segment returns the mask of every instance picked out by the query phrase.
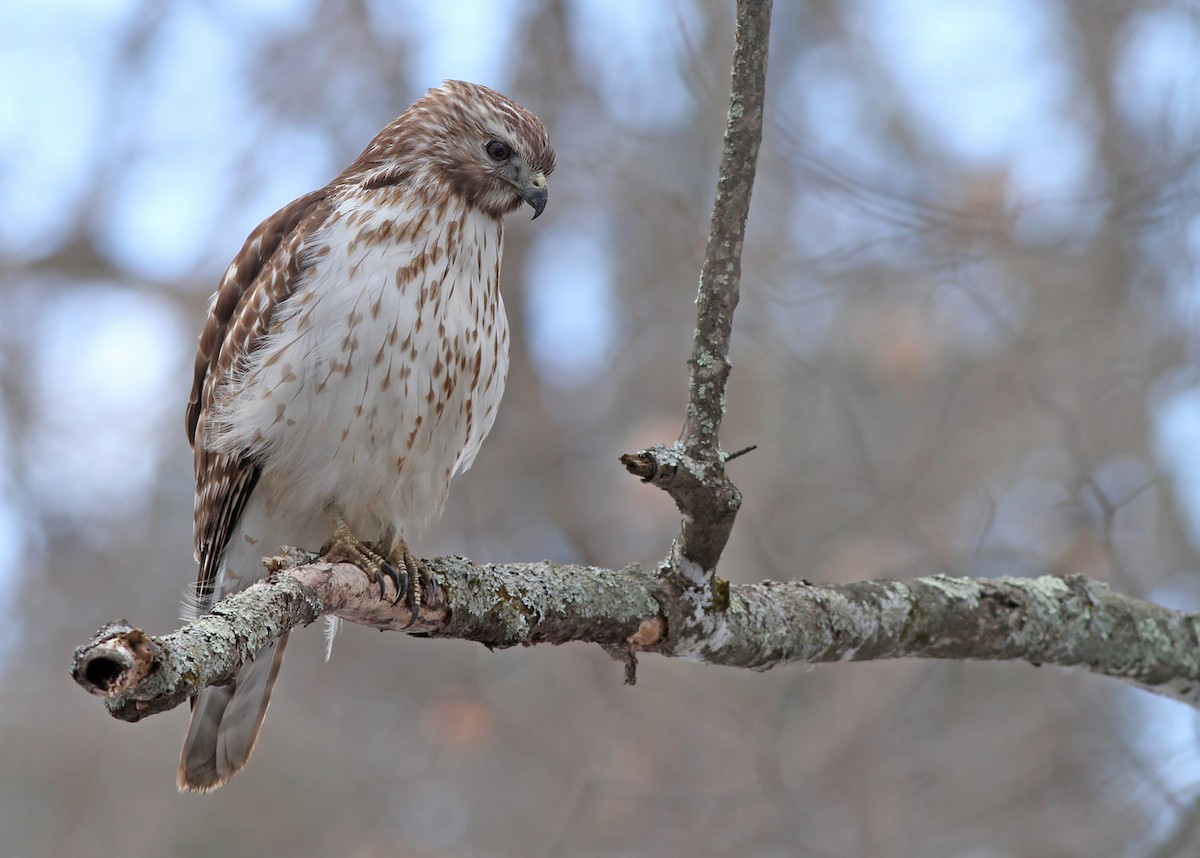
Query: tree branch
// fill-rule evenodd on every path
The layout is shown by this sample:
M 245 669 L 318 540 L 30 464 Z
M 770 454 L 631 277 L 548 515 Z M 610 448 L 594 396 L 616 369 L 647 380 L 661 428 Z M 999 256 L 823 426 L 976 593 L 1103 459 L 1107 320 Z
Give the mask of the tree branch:
M 689 393 L 685 419 L 679 439 L 669 448 L 660 444 L 620 458 L 630 472 L 668 492 L 684 516 L 681 532 L 661 572 L 682 589 L 697 588 L 712 598 L 713 575 L 741 504 L 741 495 L 725 473 L 725 457 L 720 450 L 718 436 L 726 405 L 725 390 L 731 366 L 729 353 L 733 316 L 739 297 L 742 249 L 762 132 L 771 7 L 771 0 L 738 0 L 736 18 L 736 36 L 730 102 L 707 247 L 697 295 L 697 320 L 689 366 Z
M 783 664 L 911 658 L 1019 661 L 1084 668 L 1200 708 L 1200 617 L 1117 594 L 1104 584 L 1081 576 L 985 579 L 930 577 L 821 586 L 802 581 L 729 586 L 727 610 L 696 613 L 692 599 L 636 567 L 617 570 L 547 563 L 479 565 L 460 557 L 427 560 L 444 585 L 445 602 L 435 608 L 424 607 L 409 633 L 476 641 L 492 647 L 580 641 L 597 643 L 627 662 L 630 680 L 638 651 L 649 651 L 705 663 L 764 670 Z M 226 681 L 260 648 L 295 626 L 310 624 L 324 612 L 379 629 L 403 630 L 410 619 L 408 607 L 380 599 L 377 586 L 355 565 L 312 562 L 309 554 L 297 552 L 273 560 L 269 578 L 219 602 L 211 613 L 164 637 L 153 637 L 122 622 L 108 626 L 74 654 L 73 675 L 78 684 L 104 697 L 112 715 L 131 722 L 176 706 L 205 686 Z

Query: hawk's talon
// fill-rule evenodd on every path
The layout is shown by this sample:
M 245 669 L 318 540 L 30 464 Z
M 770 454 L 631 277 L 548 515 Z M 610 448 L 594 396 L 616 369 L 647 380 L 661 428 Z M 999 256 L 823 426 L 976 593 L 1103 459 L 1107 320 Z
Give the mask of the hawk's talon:
M 397 600 L 404 597 L 408 581 L 407 573 L 402 575 L 398 573 L 395 565 L 369 545 L 358 538 L 350 529 L 340 514 L 333 512 L 331 516 L 334 524 L 332 539 L 322 548 L 322 559 L 328 562 L 349 562 L 361 568 L 370 580 L 378 584 L 380 592 L 380 601 L 386 599 L 386 582 L 390 580 L 397 590 Z
M 397 605 L 408 596 L 410 578 L 407 571 L 401 571 L 397 579 L 397 584 L 396 588 L 397 592 L 396 598 L 390 603 L 394 606 Z
M 393 562 L 404 571 L 400 574 L 407 585 L 392 604 L 399 604 L 402 598 L 411 609 L 411 618 L 405 629 L 414 624 L 419 617 L 422 605 L 433 607 L 439 604 L 441 599 L 440 588 L 435 577 L 425 564 L 413 555 L 406 542 L 400 539 L 392 554 Z
M 384 559 L 381 565 L 382 575 L 392 582 L 398 592 L 403 592 L 403 586 L 406 586 L 406 582 L 402 585 L 403 578 L 397 571 L 393 564 Z M 381 589 L 380 600 L 386 599 L 386 593 L 380 580 Z
M 345 561 L 359 566 L 369 578 L 379 585 L 381 601 L 386 599 L 386 581 L 390 580 L 396 590 L 396 596 L 390 603 L 394 606 L 404 603 L 411 609 L 411 618 L 404 628 L 412 626 L 419 617 L 422 605 L 434 607 L 440 604 L 442 599 L 441 589 L 435 577 L 425 564 L 414 556 L 403 539 L 398 539 L 388 556 L 384 556 L 374 547 L 360 540 L 337 511 L 330 509 L 333 525 L 333 535 L 330 541 L 322 550 L 322 559 L 332 562 Z
M 390 564 L 385 561 L 378 569 L 374 570 L 373 575 L 375 582 L 379 585 L 380 595 L 379 597 L 382 602 L 386 597 L 386 581 L 391 580 L 398 588 L 398 580 L 394 569 Z

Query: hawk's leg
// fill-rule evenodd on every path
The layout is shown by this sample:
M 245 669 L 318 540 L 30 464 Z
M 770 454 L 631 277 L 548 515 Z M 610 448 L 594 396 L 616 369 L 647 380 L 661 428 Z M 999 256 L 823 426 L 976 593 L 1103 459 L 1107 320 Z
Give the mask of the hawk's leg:
M 386 579 L 391 581 L 397 592 L 393 605 L 403 601 L 411 610 L 410 626 L 416 619 L 422 604 L 436 605 L 441 601 L 440 587 L 430 570 L 413 555 L 403 539 L 399 539 L 386 557 L 373 546 L 357 538 L 337 508 L 330 507 L 327 511 L 333 524 L 333 538 L 322 548 L 322 559 L 332 562 L 348 562 L 358 566 L 380 587 L 380 599 L 386 598 Z

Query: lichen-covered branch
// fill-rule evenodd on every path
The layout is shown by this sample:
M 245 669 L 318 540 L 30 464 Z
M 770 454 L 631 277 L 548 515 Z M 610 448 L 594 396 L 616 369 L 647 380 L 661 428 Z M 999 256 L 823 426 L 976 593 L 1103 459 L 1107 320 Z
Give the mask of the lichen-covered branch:
M 706 662 L 763 669 L 790 662 L 860 661 L 899 658 L 1014 661 L 1085 668 L 1200 708 L 1200 615 L 1176 611 L 1114 592 L 1105 584 L 1083 576 L 1047 575 L 1035 578 L 968 579 L 938 575 L 907 580 L 881 580 L 823 587 L 802 582 L 766 583 L 731 587 L 727 611 L 696 616 L 667 617 L 679 632 L 674 654 Z
M 725 410 L 725 389 L 730 369 L 729 352 L 734 311 L 739 301 L 742 251 L 762 134 L 771 4 L 762 0 L 741 0 L 737 5 L 736 39 L 730 100 L 715 198 L 697 297 L 697 321 L 689 364 L 689 394 L 685 420 L 680 439 L 689 453 L 709 455 L 719 460 L 718 432 Z
M 725 390 L 730 369 L 729 350 L 734 311 L 739 300 L 742 250 L 762 133 L 771 10 L 771 0 L 738 0 L 731 92 L 715 199 L 697 297 L 697 320 L 689 363 L 689 388 L 685 419 L 679 438 L 670 448 L 660 444 L 620 458 L 630 472 L 668 492 L 684 516 L 680 535 L 661 572 L 680 588 L 700 590 L 699 598 L 710 598 L 716 567 L 741 504 L 739 491 L 726 475 L 718 435 L 726 404 Z
M 820 586 L 798 581 L 729 586 L 723 610 L 696 610 L 695 601 L 637 567 L 615 570 L 548 563 L 479 565 L 460 557 L 427 560 L 444 585 L 445 599 L 439 606 L 423 608 L 408 632 L 477 641 L 493 647 L 576 641 L 596 643 L 627 661 L 630 674 L 641 650 L 708 663 L 761 670 L 785 664 L 908 658 L 1004 660 L 1085 668 L 1200 708 L 1200 617 L 1120 595 L 1101 583 L 1079 576 L 1046 576 L 1028 579 L 966 579 L 941 576 Z M 405 629 L 411 618 L 408 607 L 381 600 L 376 585 L 355 565 L 317 562 L 299 553 L 276 559 L 271 577 L 221 601 L 209 614 L 168 635 L 155 638 L 122 622 L 108 626 L 75 652 L 73 675 L 79 684 L 102 696 L 114 717 L 132 721 L 172 708 L 204 686 L 227 681 L 257 649 L 290 629 L 329 614 L 382 629 Z
M 310 624 L 324 614 L 381 629 L 477 641 L 494 648 L 543 642 L 585 641 L 625 649 L 645 618 L 659 615 L 649 578 L 637 568 L 618 570 L 546 563 L 481 565 L 450 556 L 426 561 L 443 585 L 444 599 L 436 606 L 424 605 L 414 622 L 409 607 L 380 598 L 379 588 L 362 570 L 352 564 L 320 562 L 305 552 L 292 551 L 268 561 L 271 576 L 218 602 L 208 614 L 163 637 L 153 637 L 121 620 L 108 625 L 75 652 L 71 673 L 78 684 L 104 697 L 112 715 L 131 722 L 178 705 L 203 687 L 228 681 L 253 654 L 294 627 Z

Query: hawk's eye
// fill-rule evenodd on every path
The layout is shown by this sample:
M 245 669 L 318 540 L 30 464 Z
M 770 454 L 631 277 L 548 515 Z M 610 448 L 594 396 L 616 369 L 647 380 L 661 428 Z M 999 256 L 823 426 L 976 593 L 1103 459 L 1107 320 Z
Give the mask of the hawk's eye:
M 497 162 L 502 162 L 508 160 L 512 154 L 511 148 L 503 142 L 498 140 L 492 140 L 486 144 L 486 149 L 487 153 L 491 159 Z

